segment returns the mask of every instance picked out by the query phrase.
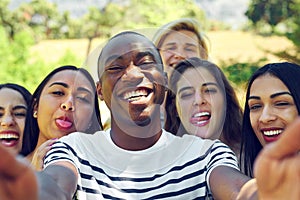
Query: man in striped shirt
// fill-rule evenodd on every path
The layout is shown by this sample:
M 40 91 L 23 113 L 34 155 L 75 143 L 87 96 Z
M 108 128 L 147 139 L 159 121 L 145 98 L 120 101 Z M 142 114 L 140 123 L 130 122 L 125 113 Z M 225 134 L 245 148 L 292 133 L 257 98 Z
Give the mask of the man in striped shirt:
M 112 38 L 102 50 L 98 62 L 99 83 L 97 88 L 99 96 L 107 105 L 111 112 L 111 129 L 104 132 L 98 132 L 92 135 L 77 133 L 64 138 L 52 147 L 45 159 L 45 169 L 54 165 L 67 165 L 73 172 L 77 180 L 76 192 L 74 192 L 75 198 L 82 199 L 203 199 L 212 195 L 216 197 L 230 198 L 236 195 L 241 187 L 249 178 L 239 173 L 236 158 L 230 149 L 220 141 L 203 140 L 192 136 L 176 137 L 162 129 L 160 125 L 160 106 L 164 98 L 166 81 L 160 56 L 154 45 L 145 37 L 133 32 L 124 32 Z

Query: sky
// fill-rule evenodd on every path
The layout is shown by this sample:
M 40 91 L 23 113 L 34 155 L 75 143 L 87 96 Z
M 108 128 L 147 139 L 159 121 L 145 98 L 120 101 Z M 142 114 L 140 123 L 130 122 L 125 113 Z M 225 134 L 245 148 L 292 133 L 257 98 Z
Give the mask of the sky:
M 206 13 L 207 18 L 216 20 L 224 22 L 230 25 L 233 29 L 237 29 L 248 20 L 244 14 L 247 9 L 250 0 L 194 0 Z M 70 10 L 72 16 L 72 13 L 76 13 L 76 15 L 83 15 L 87 11 L 89 6 L 96 6 L 100 8 L 109 0 L 62 0 L 64 1 L 58 0 L 48 0 L 57 4 L 60 11 Z M 32 0 L 11 0 L 10 8 L 14 8 L 22 2 L 29 2 Z M 116 2 L 122 2 L 122 0 L 113 0 Z
M 250 0 L 195 0 L 198 4 L 206 13 L 207 18 L 216 20 L 224 22 L 230 24 L 233 29 L 237 29 L 238 28 L 246 22 L 247 20 L 246 16 L 244 14 L 246 11 L 250 2 Z

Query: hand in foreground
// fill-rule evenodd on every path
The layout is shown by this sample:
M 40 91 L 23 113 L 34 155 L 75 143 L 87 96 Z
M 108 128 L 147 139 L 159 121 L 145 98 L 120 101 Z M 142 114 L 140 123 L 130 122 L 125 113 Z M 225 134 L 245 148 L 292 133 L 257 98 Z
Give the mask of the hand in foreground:
M 53 143 L 57 141 L 57 139 L 51 139 L 49 140 L 48 140 L 39 146 L 37 150 L 35 152 L 32 159 L 31 163 L 35 170 L 41 171 L 43 168 L 43 164 L 44 158 L 49 150 L 50 150 Z
M 284 132 L 279 140 L 273 143 L 266 145 L 257 158 L 254 167 L 254 174 L 256 178 L 258 189 L 259 198 L 262 200 L 269 200 L 296 199 L 300 199 L 300 131 L 300 117 L 295 122 L 290 125 Z
M 34 170 L 31 167 L 29 163 L 25 162 L 26 161 L 23 157 L 18 159 L 0 144 L 0 153 L 1 157 L 0 162 L 0 199 L 3 200 L 25 200 L 23 199 L 38 200 L 38 190 L 37 181 Z

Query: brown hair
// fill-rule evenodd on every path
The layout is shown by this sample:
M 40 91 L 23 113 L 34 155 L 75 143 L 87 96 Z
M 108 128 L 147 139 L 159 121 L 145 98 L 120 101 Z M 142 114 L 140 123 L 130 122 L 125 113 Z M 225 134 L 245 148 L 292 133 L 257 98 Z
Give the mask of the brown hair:
M 220 136 L 220 140 L 229 146 L 233 150 L 238 154 L 239 152 L 241 140 L 241 135 L 242 121 L 243 113 L 235 92 L 233 88 L 220 68 L 216 65 L 206 60 L 195 57 L 184 60 L 177 64 L 170 78 L 170 83 L 166 101 L 166 115 L 165 130 L 175 134 L 179 133 L 180 135 L 184 134 L 188 134 L 182 125 L 176 111 L 176 102 L 175 104 L 176 97 L 177 83 L 180 78 L 185 71 L 190 68 L 199 68 L 199 67 L 207 69 L 215 78 L 222 91 L 226 101 L 226 108 L 225 119 L 222 132 Z

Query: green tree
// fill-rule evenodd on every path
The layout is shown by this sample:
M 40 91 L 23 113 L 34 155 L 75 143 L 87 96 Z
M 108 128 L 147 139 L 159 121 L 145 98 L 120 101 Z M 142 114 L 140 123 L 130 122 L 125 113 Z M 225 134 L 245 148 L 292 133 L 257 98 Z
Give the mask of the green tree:
M 15 35 L 19 32 L 26 29 L 29 30 L 29 28 L 26 22 L 26 17 L 25 13 L 21 12 L 17 9 L 12 11 L 8 9 L 8 4 L 11 2 L 8 0 L 3 0 L 1 1 L 0 2 L 0 25 L 3 27 L 7 34 L 7 36 L 10 40 L 14 40 Z
M 296 2 L 291 6 L 291 10 L 292 9 L 294 14 L 289 18 L 291 19 L 287 22 L 287 26 L 289 27 L 289 29 L 286 35 L 300 50 L 300 0 L 293 0 Z
M 0 27 L 0 59 L 1 57 L 0 67 L 1 71 L 0 76 L 1 83 L 10 82 L 17 83 L 22 85 L 31 90 L 33 89 L 39 80 L 40 72 L 45 69 L 38 60 L 34 60 L 30 59 L 30 55 L 29 48 L 34 42 L 31 34 L 25 31 L 21 31 L 16 33 L 13 40 L 11 40 L 7 37 L 7 33 L 5 32 L 3 27 Z
M 93 39 L 99 37 L 110 37 L 112 27 L 117 26 L 118 26 L 118 23 L 122 22 L 122 20 L 124 13 L 124 8 L 117 4 L 108 2 L 104 7 L 100 9 L 95 7 L 91 7 L 89 8 L 89 12 L 83 17 L 82 21 L 81 32 L 82 36 L 87 37 L 89 41 L 88 43 L 87 52 L 87 56 L 90 52 L 92 41 Z
M 125 27 L 131 29 L 143 28 L 148 27 L 158 27 L 166 23 L 179 18 L 188 17 L 192 17 L 198 19 L 205 27 L 207 21 L 205 17 L 205 13 L 200 8 L 193 0 L 131 0 L 129 5 L 126 8 L 126 12 L 123 21 Z
M 263 22 L 270 25 L 272 29 L 272 33 L 274 31 L 274 27 L 280 23 L 285 21 L 292 17 L 295 13 L 293 9 L 293 8 L 296 4 L 296 0 L 284 0 L 286 1 L 278 0 L 252 0 L 245 14 L 257 29 L 258 27 L 256 26 L 260 23 L 258 22 Z
M 60 38 L 60 32 L 61 28 L 65 22 L 64 19 L 69 19 L 62 16 L 66 14 L 61 14 L 58 10 L 57 5 L 46 0 L 33 0 L 28 3 L 22 3 L 19 8 L 18 7 L 19 12 L 24 13 L 24 15 L 26 15 L 27 22 L 34 32 L 36 39 L 36 40 L 43 39 L 47 39 Z

